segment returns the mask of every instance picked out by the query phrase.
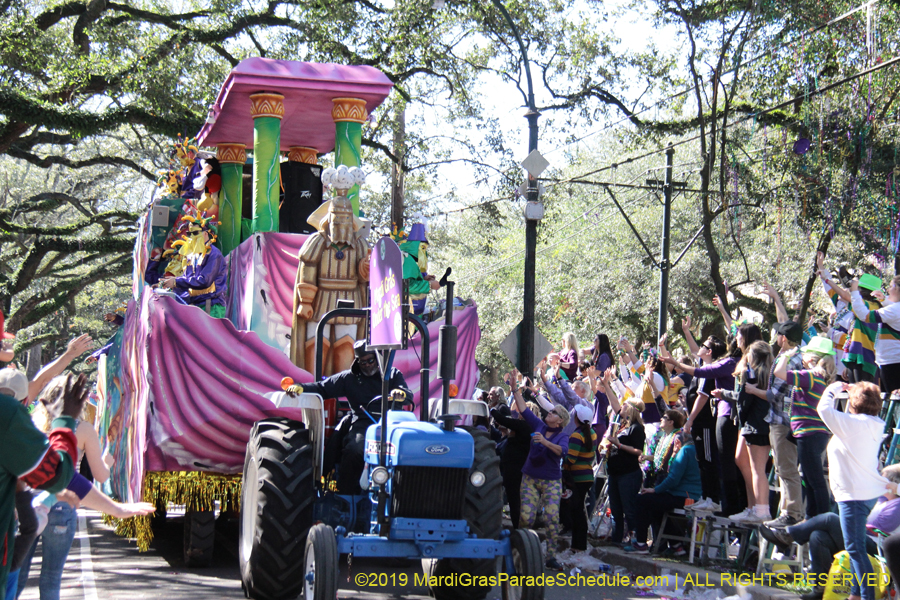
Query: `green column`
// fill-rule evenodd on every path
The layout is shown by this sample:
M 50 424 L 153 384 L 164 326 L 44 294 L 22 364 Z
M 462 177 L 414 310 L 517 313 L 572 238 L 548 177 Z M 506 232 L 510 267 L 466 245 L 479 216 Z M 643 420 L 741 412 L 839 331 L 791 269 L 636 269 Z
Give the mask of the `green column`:
M 351 98 L 334 98 L 333 103 L 332 116 L 336 125 L 335 152 L 335 166 L 345 165 L 349 167 L 361 166 L 361 129 L 368 116 L 365 100 Z M 359 185 L 354 185 L 347 194 L 355 212 L 359 216 Z
M 243 165 L 246 161 L 245 144 L 218 144 L 217 149 L 217 158 L 220 164 L 222 173 L 222 185 L 219 197 L 219 223 L 217 245 L 224 255 L 228 254 L 241 243 L 242 189 L 242 183 Z
M 284 113 L 283 95 L 271 93 L 258 93 L 250 96 L 251 102 L 251 114 L 254 120 L 252 231 L 257 232 L 279 231 L 279 227 L 280 157 L 280 123 Z

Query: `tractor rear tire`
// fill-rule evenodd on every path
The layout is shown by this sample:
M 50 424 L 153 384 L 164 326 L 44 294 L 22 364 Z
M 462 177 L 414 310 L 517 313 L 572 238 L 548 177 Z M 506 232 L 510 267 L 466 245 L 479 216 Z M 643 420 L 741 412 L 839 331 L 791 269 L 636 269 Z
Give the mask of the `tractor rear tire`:
M 313 509 L 316 497 L 313 457 L 313 447 L 303 423 L 285 418 L 271 418 L 254 423 L 244 463 L 239 550 L 241 574 L 245 596 L 259 600 L 285 600 L 297 597 L 304 588 L 304 563 L 307 535 L 313 523 Z
M 185 513 L 184 522 L 184 529 L 183 550 L 184 562 L 187 567 L 212 567 L 215 542 L 215 510 L 190 510 Z
M 510 539 L 513 563 L 516 577 L 537 577 L 543 573 L 542 555 L 539 537 L 533 530 L 525 529 L 519 529 L 511 532 Z M 544 586 L 512 586 L 508 580 L 501 586 L 502 600 L 544 600 Z
M 310 530 L 306 540 L 303 579 L 303 585 L 304 600 L 336 600 L 338 587 L 338 574 L 339 570 L 337 546 L 334 531 L 330 526 L 320 523 L 313 526 Z
M 474 439 L 474 460 L 468 475 L 480 470 L 486 479 L 481 487 L 476 487 L 468 480 L 465 497 L 464 516 L 469 526 L 470 532 L 476 534 L 479 539 L 498 539 L 502 528 L 502 477 L 500 471 L 500 460 L 496 453 L 496 446 L 487 433 L 478 429 L 465 427 Z M 469 574 L 475 577 L 496 575 L 496 559 L 474 559 L 448 558 L 432 561 L 429 575 L 442 576 L 456 574 Z M 442 586 L 431 588 L 436 600 L 481 600 L 487 596 L 492 587 L 468 585 L 453 588 Z

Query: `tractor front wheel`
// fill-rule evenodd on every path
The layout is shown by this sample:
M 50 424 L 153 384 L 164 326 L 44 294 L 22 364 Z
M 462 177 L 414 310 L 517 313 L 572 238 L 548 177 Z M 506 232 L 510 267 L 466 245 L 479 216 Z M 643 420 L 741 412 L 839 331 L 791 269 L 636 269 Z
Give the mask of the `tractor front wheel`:
M 243 587 L 247 597 L 259 600 L 284 600 L 296 598 L 303 590 L 304 584 L 307 535 L 313 523 L 313 508 L 316 496 L 313 462 L 313 447 L 303 423 L 284 418 L 271 418 L 254 423 L 246 453 L 243 475 L 239 556 Z

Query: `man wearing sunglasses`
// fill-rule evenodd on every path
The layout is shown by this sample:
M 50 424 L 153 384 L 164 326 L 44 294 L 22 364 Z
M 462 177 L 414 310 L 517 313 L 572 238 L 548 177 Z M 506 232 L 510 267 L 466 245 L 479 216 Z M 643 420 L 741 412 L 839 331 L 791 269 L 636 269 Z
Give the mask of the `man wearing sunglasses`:
M 380 418 L 381 409 L 382 377 L 376 354 L 366 348 L 365 339 L 354 343 L 355 358 L 349 369 L 336 374 L 320 382 L 289 386 L 286 390 L 288 394 L 310 393 L 319 394 L 324 398 L 346 398 L 351 407 L 351 413 L 342 420 L 327 444 L 324 460 L 323 472 L 327 473 L 338 464 L 337 489 L 342 494 L 362 494 L 359 480 L 364 468 L 365 435 L 367 428 Z M 389 375 L 390 409 L 399 409 L 413 406 L 413 394 L 409 389 L 401 372 L 393 367 Z

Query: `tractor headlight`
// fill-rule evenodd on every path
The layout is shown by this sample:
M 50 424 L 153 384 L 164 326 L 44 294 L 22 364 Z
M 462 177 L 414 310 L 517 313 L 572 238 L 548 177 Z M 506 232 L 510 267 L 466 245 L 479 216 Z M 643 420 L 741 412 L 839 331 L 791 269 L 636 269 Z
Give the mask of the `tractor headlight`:
M 388 481 L 389 477 L 389 472 L 385 467 L 379 466 L 372 471 L 371 476 L 373 482 L 378 485 L 384 485 Z
M 481 487 L 485 482 L 485 475 L 480 471 L 474 471 L 470 476 L 470 482 L 476 487 Z

